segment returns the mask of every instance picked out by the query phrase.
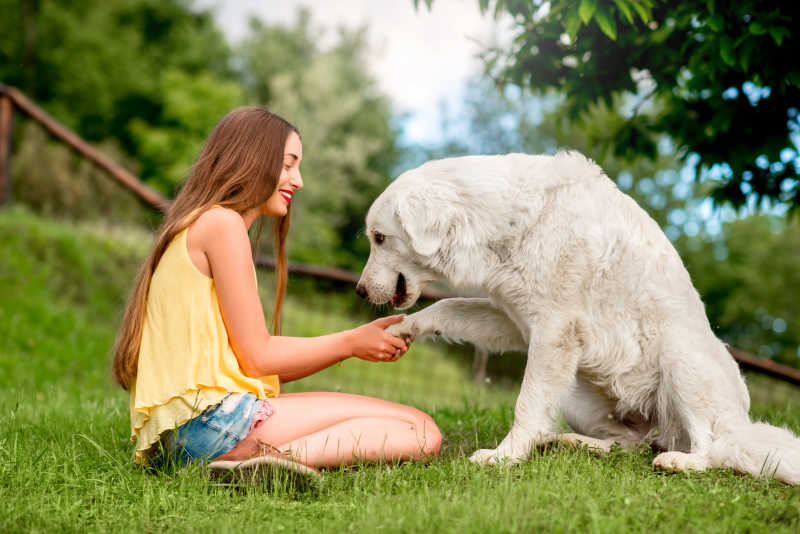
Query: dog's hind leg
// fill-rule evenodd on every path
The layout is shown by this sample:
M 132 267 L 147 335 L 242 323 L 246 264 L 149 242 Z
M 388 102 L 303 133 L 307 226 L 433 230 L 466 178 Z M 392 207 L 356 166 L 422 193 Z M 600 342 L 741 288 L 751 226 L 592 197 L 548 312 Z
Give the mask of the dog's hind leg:
M 714 436 L 711 422 L 722 422 L 732 414 L 742 411 L 744 405 L 733 401 L 738 389 L 732 377 L 727 376 L 717 360 L 704 352 L 704 336 L 690 330 L 682 332 L 678 327 L 670 329 L 671 335 L 663 341 L 660 359 L 660 382 L 657 393 L 659 435 L 656 439 L 656 444 L 665 451 L 652 460 L 654 468 L 666 471 L 703 471 L 711 466 L 710 451 Z M 734 363 L 730 370 L 734 373 L 738 373 Z
M 703 413 L 692 413 L 684 408 L 677 416 L 680 420 L 682 438 L 676 439 L 670 436 L 668 431 L 665 436 L 657 438 L 657 445 L 668 450 L 657 455 L 653 461 L 653 467 L 658 470 L 679 472 L 690 471 L 703 471 L 711 467 L 710 456 L 710 448 L 712 444 L 712 433 L 710 419 Z M 686 439 L 689 443 L 680 443 Z
M 625 447 L 631 447 L 643 442 L 648 431 L 652 425 L 643 424 L 637 425 L 629 425 L 619 420 L 615 413 L 616 403 L 595 386 L 578 376 L 575 384 L 568 397 L 563 400 L 561 406 L 561 414 L 572 429 L 579 434 L 606 441 L 610 444 L 615 443 Z
M 413 314 L 406 316 L 403 321 L 387 328 L 387 333 L 401 337 L 412 336 L 416 338 L 434 335 L 450 341 L 471 343 L 492 352 L 500 352 L 514 350 L 526 350 L 527 344 L 519 330 L 507 315 L 496 307 L 486 298 L 450 298 L 441 300 Z
M 672 409 L 678 416 L 689 447 L 684 443 L 657 456 L 653 462 L 655 468 L 670 471 L 703 470 L 710 467 L 727 468 L 756 477 L 772 478 L 794 486 L 800 484 L 800 439 L 787 429 L 759 422 L 752 422 L 748 416 L 749 396 L 738 369 L 722 343 L 715 341 L 704 353 L 705 359 L 686 359 L 671 367 L 664 377 L 670 399 L 674 399 Z M 701 373 L 696 371 L 699 366 L 705 366 Z
M 560 433 L 546 435 L 536 443 L 536 448 L 545 449 L 553 445 L 562 444 L 577 448 L 586 447 L 591 452 L 598 454 L 603 454 L 610 451 L 615 442 L 610 439 L 599 439 L 584 435 L 575 433 Z

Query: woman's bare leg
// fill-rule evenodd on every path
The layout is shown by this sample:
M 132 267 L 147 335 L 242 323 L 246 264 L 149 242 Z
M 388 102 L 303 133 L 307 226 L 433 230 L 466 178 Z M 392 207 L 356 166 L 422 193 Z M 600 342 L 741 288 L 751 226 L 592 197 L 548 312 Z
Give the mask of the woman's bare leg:
M 307 436 L 303 436 L 279 447 L 281 451 L 289 453 L 295 459 L 305 464 L 320 467 L 327 467 L 351 464 L 363 461 L 394 461 L 426 459 L 438 452 L 440 436 L 432 445 L 427 442 L 433 432 L 429 427 L 427 435 L 413 424 L 399 419 L 371 417 L 360 417 L 347 420 Z
M 441 434 L 430 416 L 414 408 L 369 397 L 337 393 L 297 393 L 284 395 L 270 400 L 276 412 L 255 429 L 233 450 L 218 458 L 235 460 L 250 457 L 266 445 L 290 454 L 303 463 L 315 466 L 334 466 L 355 463 L 361 461 L 421 459 L 434 455 L 438 452 L 441 441 Z

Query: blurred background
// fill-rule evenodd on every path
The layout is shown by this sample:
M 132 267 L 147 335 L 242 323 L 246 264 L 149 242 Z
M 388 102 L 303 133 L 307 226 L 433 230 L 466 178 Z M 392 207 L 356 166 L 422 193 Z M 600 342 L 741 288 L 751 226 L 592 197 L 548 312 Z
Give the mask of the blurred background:
M 733 6 L 713 1 L 597 0 L 268 1 L 156 0 L 0 0 L 0 83 L 15 87 L 55 118 L 167 198 L 175 194 L 212 126 L 230 109 L 245 104 L 265 105 L 297 125 L 303 135 L 305 189 L 295 198 L 289 260 L 360 273 L 370 250 L 362 228 L 367 207 L 395 176 L 429 159 L 460 155 L 578 149 L 592 158 L 660 224 L 679 252 L 703 298 L 714 332 L 731 345 L 790 366 L 800 367 L 800 224 L 797 220 L 800 65 L 795 3 L 744 0 Z M 135 270 L 148 250 L 160 214 L 19 112 L 14 115 L 9 181 L 0 211 L 0 371 L 3 381 L 36 388 L 71 376 L 77 389 L 90 382 L 109 388 L 108 356 Z M 395 365 L 349 362 L 288 386 L 287 390 L 322 389 L 365 393 L 429 405 L 512 396 L 525 359 L 517 353 L 489 359 L 487 374 L 473 381 L 473 348 L 419 342 Z M 293 275 L 282 325 L 288 335 L 318 335 L 355 326 L 392 310 L 372 307 L 355 297 L 352 284 Z M 267 315 L 271 309 L 272 273 L 260 269 L 259 282 Z M 258 243 L 259 254 L 272 254 L 266 231 Z

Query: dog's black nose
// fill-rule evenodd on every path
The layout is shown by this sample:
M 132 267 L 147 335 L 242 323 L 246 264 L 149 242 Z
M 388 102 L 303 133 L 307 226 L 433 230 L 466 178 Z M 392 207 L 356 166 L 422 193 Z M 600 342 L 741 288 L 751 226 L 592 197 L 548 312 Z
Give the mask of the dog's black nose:
M 361 285 L 357 285 L 356 290 L 357 295 L 363 299 L 367 299 L 368 293 L 365 287 Z

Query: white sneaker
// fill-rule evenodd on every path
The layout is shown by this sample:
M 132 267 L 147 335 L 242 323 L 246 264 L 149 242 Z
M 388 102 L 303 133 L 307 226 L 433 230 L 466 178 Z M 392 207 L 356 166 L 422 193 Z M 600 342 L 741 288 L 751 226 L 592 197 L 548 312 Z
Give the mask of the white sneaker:
M 258 483 L 277 479 L 294 480 L 298 481 L 303 480 L 312 484 L 319 484 L 323 477 L 316 469 L 282 455 L 269 452 L 242 461 L 230 460 L 212 461 L 208 465 L 213 477 L 224 478 L 228 477 L 240 479 L 248 483 Z

